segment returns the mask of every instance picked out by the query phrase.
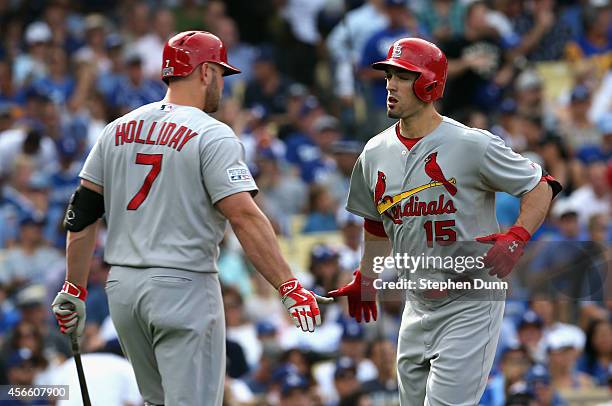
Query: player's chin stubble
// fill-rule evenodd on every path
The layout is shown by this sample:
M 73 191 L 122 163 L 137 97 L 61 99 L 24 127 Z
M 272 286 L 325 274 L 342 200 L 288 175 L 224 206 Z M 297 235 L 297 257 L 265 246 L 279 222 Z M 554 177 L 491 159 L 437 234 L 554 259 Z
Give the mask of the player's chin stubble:
M 218 85 L 216 77 L 213 77 L 212 81 L 206 90 L 206 95 L 205 106 L 204 111 L 208 113 L 215 113 L 218 109 L 221 95 L 221 91 Z

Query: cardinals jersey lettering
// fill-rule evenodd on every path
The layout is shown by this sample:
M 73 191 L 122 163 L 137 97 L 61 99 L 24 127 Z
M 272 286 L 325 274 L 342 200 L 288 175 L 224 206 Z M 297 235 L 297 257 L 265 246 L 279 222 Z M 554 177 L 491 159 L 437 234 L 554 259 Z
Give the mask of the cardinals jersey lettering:
M 517 196 L 521 196 L 534 188 L 543 176 L 541 167 L 509 149 L 500 138 L 487 131 L 471 128 L 444 116 L 441 124 L 409 150 L 399 139 L 399 123 L 387 129 L 371 139 L 358 159 L 352 174 L 347 206 L 347 210 L 363 217 L 383 223 L 386 232 L 392 243 L 394 252 L 415 255 L 447 255 L 452 252 L 451 248 L 466 244 L 457 242 L 473 242 L 476 237 L 498 232 L 499 228 L 495 215 L 495 191 L 502 191 Z M 486 251 L 487 246 L 475 243 Z
M 227 220 L 213 205 L 225 197 L 243 191 L 255 193 L 257 188 L 245 162 L 243 145 L 228 126 L 193 107 L 158 102 L 141 107 L 107 125 L 89 155 L 79 176 L 103 187 L 108 230 L 105 259 L 111 265 L 134 267 L 164 267 L 203 272 L 217 271 L 218 246 L 223 236 Z

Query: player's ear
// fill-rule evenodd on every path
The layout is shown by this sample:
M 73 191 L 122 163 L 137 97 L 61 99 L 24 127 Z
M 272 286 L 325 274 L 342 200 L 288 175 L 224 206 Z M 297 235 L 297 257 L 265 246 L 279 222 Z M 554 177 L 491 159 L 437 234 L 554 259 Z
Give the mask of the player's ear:
M 198 76 L 199 75 L 200 82 L 206 85 L 208 85 L 208 84 L 210 80 L 210 70 L 207 63 L 205 62 L 199 66 Z

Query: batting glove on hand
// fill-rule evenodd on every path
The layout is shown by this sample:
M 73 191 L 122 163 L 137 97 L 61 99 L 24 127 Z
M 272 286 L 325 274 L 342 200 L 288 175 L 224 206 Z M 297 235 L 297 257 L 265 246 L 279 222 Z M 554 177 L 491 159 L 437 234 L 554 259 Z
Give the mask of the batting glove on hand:
M 70 282 L 65 281 L 62 289 L 56 296 L 51 306 L 54 314 L 60 327 L 60 331 L 64 334 L 71 334 L 76 332 L 77 336 L 81 336 L 84 332 L 86 316 L 86 310 L 85 301 L 87 294 L 87 290 L 83 287 L 78 286 Z
M 372 284 L 375 279 L 363 276 L 359 270 L 354 271 L 354 280 L 342 288 L 328 292 L 328 296 L 333 297 L 347 296 L 348 300 L 349 315 L 354 318 L 359 322 L 364 319 L 366 323 L 372 320 L 377 320 L 376 290 Z
M 285 282 L 279 286 L 279 291 L 282 301 L 295 325 L 305 331 L 314 332 L 316 326 L 321 325 L 321 316 L 317 301 L 324 303 L 331 303 L 333 299 L 319 296 L 303 288 L 297 279 L 293 278 Z
M 531 237 L 530 233 L 524 228 L 520 226 L 513 226 L 505 233 L 498 233 L 482 237 L 476 238 L 476 241 L 495 245 L 485 254 L 484 263 L 485 267 L 491 268 L 489 275 L 496 275 L 500 278 L 503 278 L 509 274 L 520 258 L 523 254 L 525 245 Z

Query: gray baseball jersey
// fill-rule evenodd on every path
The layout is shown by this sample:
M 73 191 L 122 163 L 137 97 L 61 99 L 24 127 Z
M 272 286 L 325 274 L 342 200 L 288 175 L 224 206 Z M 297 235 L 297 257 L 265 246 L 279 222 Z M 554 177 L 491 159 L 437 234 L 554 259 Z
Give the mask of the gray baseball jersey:
M 347 209 L 360 216 L 383 223 L 386 232 L 392 243 L 394 253 L 407 253 L 413 255 L 449 255 L 455 243 L 473 241 L 477 237 L 500 231 L 495 214 L 495 192 L 500 190 L 518 197 L 534 188 L 543 176 L 541 167 L 509 149 L 500 138 L 487 131 L 471 128 L 444 116 L 443 121 L 436 129 L 414 145 L 410 150 L 399 140 L 399 124 L 392 126 L 371 139 L 358 159 L 352 173 Z
M 500 138 L 486 131 L 470 128 L 445 116 L 439 126 L 409 149 L 400 139 L 399 124 L 389 128 L 371 139 L 358 159 L 352 174 L 347 209 L 355 214 L 382 223 L 392 245 L 394 254 L 435 257 L 455 256 L 464 252 L 470 255 L 483 255 L 490 246 L 473 242 L 477 237 L 499 232 L 495 214 L 495 191 L 501 191 L 520 196 L 533 189 L 542 178 L 542 168 L 508 148 Z M 450 293 L 445 297 L 430 299 L 421 293 L 406 290 L 409 301 L 404 311 L 398 342 L 398 368 L 401 405 L 476 405 L 482 395 L 493 360 L 503 313 L 504 301 L 490 291 L 483 292 L 477 300 L 453 301 Z M 457 277 L 457 270 L 420 267 L 413 273 L 403 272 L 403 277 L 410 280 L 426 279 L 436 281 Z
M 218 246 L 223 236 L 227 221 L 213 204 L 230 195 L 244 191 L 256 193 L 257 188 L 245 162 L 243 145 L 230 128 L 197 108 L 160 102 L 156 102 L 137 109 L 107 125 L 88 157 L 79 176 L 103 187 L 108 229 L 105 257 L 108 264 L 140 268 L 163 267 L 202 272 L 215 272 L 219 250 Z

